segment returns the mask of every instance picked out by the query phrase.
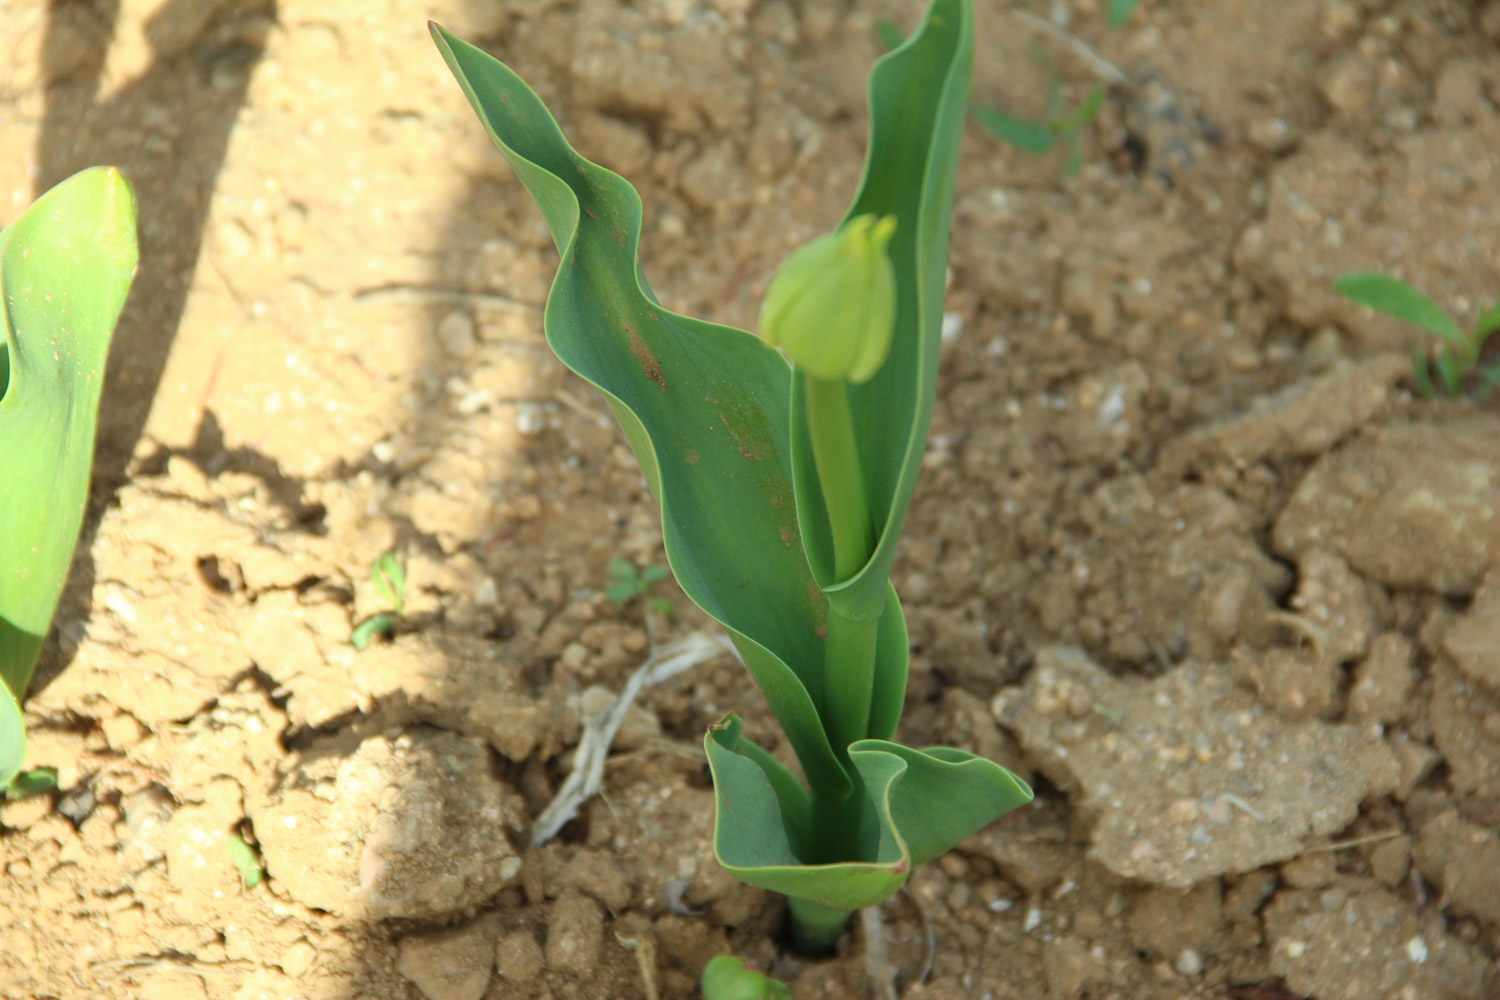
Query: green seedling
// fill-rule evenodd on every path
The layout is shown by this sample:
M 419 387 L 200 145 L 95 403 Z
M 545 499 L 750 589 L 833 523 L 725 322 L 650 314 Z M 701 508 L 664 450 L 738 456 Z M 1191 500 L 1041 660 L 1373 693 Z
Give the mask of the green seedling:
M 701 980 L 702 1000 L 791 1000 L 791 992 L 785 983 L 760 972 L 747 969 L 743 960 L 731 955 L 720 955 L 711 960 L 705 967 Z
M 643 599 L 651 610 L 669 619 L 675 617 L 676 605 L 668 598 L 650 595 L 652 586 L 670 576 L 670 570 L 664 566 L 651 565 L 638 570 L 634 563 L 623 557 L 616 557 L 607 565 L 607 571 L 612 581 L 606 590 L 605 597 L 609 602 L 623 604 L 639 598 Z
M 1048 116 L 1038 120 L 1019 117 L 997 109 L 980 106 L 973 107 L 973 115 L 985 131 L 1005 143 L 1026 152 L 1041 155 L 1051 152 L 1060 140 L 1070 148 L 1070 155 L 1065 167 L 1065 176 L 1073 176 L 1081 166 L 1081 142 L 1078 131 L 1096 116 L 1104 97 L 1104 90 L 1095 87 L 1078 108 L 1069 109 L 1063 96 L 1061 76 L 1055 61 L 1046 50 L 1039 47 L 1035 50 L 1049 68 Z M 876 21 L 875 31 L 878 44 L 887 52 L 903 42 L 904 35 L 898 25 L 889 18 Z
M 955 171 L 970 84 L 974 32 L 972 0 L 931 0 L 919 30 L 876 63 L 870 78 L 870 144 L 859 188 L 839 228 L 792 253 L 772 281 L 763 305 L 760 336 L 670 312 L 649 289 L 639 260 L 643 203 L 627 181 L 575 152 L 535 92 L 501 62 L 433 25 L 436 45 L 495 143 L 538 204 L 562 258 L 543 315 L 548 344 L 569 368 L 602 391 L 660 507 L 667 562 L 686 595 L 725 628 L 780 725 L 801 776 L 747 737 L 733 713 L 711 727 L 704 741 L 717 799 L 714 847 L 721 866 L 744 881 L 788 896 L 793 942 L 809 953 L 833 949 L 854 909 L 876 905 L 902 888 L 913 869 L 1033 796 L 1026 784 L 1000 766 L 953 747 L 914 749 L 892 742 L 905 700 L 909 649 L 904 615 L 888 578 L 926 444 L 935 391 Z
M 979 106 L 974 109 L 974 116 L 984 130 L 1004 143 L 1025 152 L 1040 155 L 1048 154 L 1061 143 L 1067 146 L 1069 153 L 1063 175 L 1070 177 L 1076 174 L 1082 163 L 1080 130 L 1095 118 L 1104 100 L 1104 89 L 1093 87 L 1079 106 L 1070 107 L 1063 94 L 1063 81 L 1056 61 L 1046 49 L 1038 47 L 1035 51 L 1048 69 L 1049 83 L 1046 115 L 1038 119 L 1024 118 L 998 109 Z
M 1337 279 L 1333 286 L 1336 291 L 1355 302 L 1427 331 L 1438 338 L 1436 354 L 1420 348 L 1413 350 L 1413 381 L 1421 397 L 1432 399 L 1441 394 L 1452 398 L 1468 392 L 1481 399 L 1500 383 L 1500 361 L 1481 364 L 1486 341 L 1500 326 L 1500 298 L 1482 310 L 1470 332 L 1464 332 L 1448 313 L 1418 289 L 1396 278 L 1373 272 L 1353 272 Z
M 1139 3 L 1139 0 L 1109 0 L 1106 15 L 1107 24 L 1113 28 L 1121 27 L 1129 20 Z
M 55 768 L 47 767 L 40 767 L 17 772 L 13 777 L 8 786 L 0 791 L 7 799 L 16 800 L 52 791 L 57 788 L 58 774 Z
M 245 839 L 238 835 L 230 835 L 226 841 L 226 848 L 231 862 L 239 874 L 243 888 L 248 890 L 259 884 L 265 874 L 259 854 Z
M 404 611 L 406 599 L 406 581 L 403 568 L 393 553 L 385 553 L 372 564 L 371 580 L 377 594 L 388 606 L 389 610 L 379 612 L 368 617 L 359 623 L 351 633 L 350 642 L 357 650 L 364 651 L 377 635 L 392 635 Z
M 129 290 L 138 260 L 134 192 L 115 168 L 88 168 L 49 190 L 0 234 L 0 449 L 0 608 L 0 789 L 12 790 L 24 757 L 25 729 L 21 705 L 65 582 L 79 535 L 86 505 L 105 364 L 113 330 Z

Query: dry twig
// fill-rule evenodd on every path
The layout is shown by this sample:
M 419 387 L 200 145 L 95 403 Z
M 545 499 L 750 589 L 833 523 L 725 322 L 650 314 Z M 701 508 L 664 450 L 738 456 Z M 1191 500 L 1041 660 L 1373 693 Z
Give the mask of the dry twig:
M 538 847 L 549 841 L 576 815 L 581 804 L 600 790 L 610 746 L 632 702 L 644 688 L 664 681 L 722 653 L 734 651 L 726 636 L 693 633 L 657 651 L 633 674 L 612 706 L 595 718 L 585 721 L 582 734 L 574 755 L 572 770 L 555 796 L 536 821 L 530 839 L 530 846 Z

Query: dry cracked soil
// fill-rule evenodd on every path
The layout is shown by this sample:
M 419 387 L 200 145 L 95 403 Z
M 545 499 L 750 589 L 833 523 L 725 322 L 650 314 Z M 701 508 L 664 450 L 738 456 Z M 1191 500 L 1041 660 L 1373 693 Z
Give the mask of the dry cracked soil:
M 117 163 L 139 192 L 143 262 L 110 359 L 90 517 L 28 704 L 30 764 L 59 770 L 57 791 L 0 805 L 0 997 L 183 1000 L 689 999 L 707 958 L 728 949 L 788 979 L 797 998 L 880 997 L 858 928 L 832 960 L 797 960 L 778 937 L 783 905 L 716 868 L 701 731 L 730 708 L 772 746 L 776 728 L 739 664 L 723 656 L 645 691 L 616 739 L 598 795 L 545 847 L 529 847 L 530 829 L 565 777 L 581 731 L 656 646 L 710 626 L 667 582 L 676 617 L 604 599 L 609 560 L 662 563 L 659 515 L 603 403 L 548 354 L 540 318 L 556 255 L 536 210 L 482 132 L 426 35 L 427 17 L 482 43 L 532 82 L 581 151 L 635 181 L 645 199 L 644 267 L 668 307 L 749 327 L 770 273 L 789 249 L 835 223 L 858 176 L 866 127 L 863 84 L 881 18 L 911 25 L 915 0 L 2 0 L 0 36 L 0 222 L 83 165 Z M 1048 50 L 1073 101 L 1104 86 L 1100 115 L 1081 130 L 1081 169 L 1005 147 L 970 123 L 959 178 L 939 392 L 928 455 L 894 576 L 910 619 L 913 665 L 903 740 L 972 748 L 1032 778 L 1039 797 L 919 872 L 881 914 L 896 990 L 908 1000 L 1484 1000 L 1500 991 L 1500 406 L 1416 396 L 1408 359 L 1422 335 L 1340 300 L 1329 283 L 1345 270 L 1386 270 L 1421 285 L 1467 322 L 1500 286 L 1500 3 L 1495 0 L 1145 0 L 1124 28 L 1106 27 L 1102 0 L 980 1 L 974 103 L 1033 115 L 1046 107 Z M 410 595 L 396 635 L 357 653 L 350 628 L 382 606 L 367 570 L 387 550 L 406 561 Z M 246 888 L 229 857 L 235 835 L 256 847 L 267 878 Z

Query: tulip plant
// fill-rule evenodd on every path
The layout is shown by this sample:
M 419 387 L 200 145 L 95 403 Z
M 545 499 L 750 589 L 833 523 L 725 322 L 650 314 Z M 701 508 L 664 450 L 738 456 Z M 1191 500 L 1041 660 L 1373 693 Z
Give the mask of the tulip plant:
M 116 168 L 94 167 L 75 175 L 44 194 L 0 234 L 0 460 L 5 468 L 0 480 L 0 791 L 12 794 L 26 786 L 18 774 L 25 753 L 25 726 L 20 707 L 67 576 L 85 511 L 105 364 L 114 327 L 134 276 L 138 256 L 133 191 Z
M 433 25 L 435 42 L 488 132 L 541 209 L 562 257 L 543 315 L 549 344 L 564 363 L 599 389 L 618 420 L 662 512 L 666 557 L 685 593 L 726 629 L 769 704 L 800 766 L 801 778 L 745 736 L 735 714 L 712 726 L 704 742 L 716 789 L 715 851 L 721 864 L 741 880 L 788 896 L 794 941 L 807 953 L 832 948 L 854 909 L 875 905 L 900 889 L 914 868 L 1033 796 L 1024 782 L 998 765 L 952 747 L 912 749 L 892 741 L 903 706 L 910 652 L 902 611 L 888 577 L 924 449 L 934 395 L 955 171 L 974 47 L 971 0 L 932 0 L 917 32 L 877 62 L 870 79 L 871 137 L 862 182 L 842 225 L 789 256 L 767 291 L 761 320 L 763 338 L 667 311 L 657 302 L 640 269 L 641 200 L 627 181 L 577 154 L 535 94 L 503 64 Z

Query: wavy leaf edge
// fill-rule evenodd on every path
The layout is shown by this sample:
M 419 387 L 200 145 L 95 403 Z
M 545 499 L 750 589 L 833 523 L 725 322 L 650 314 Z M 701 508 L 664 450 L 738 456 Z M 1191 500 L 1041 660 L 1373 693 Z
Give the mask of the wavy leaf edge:
M 878 904 L 899 890 L 914 868 L 956 846 L 965 837 L 1034 798 L 1034 792 L 1023 779 L 998 764 L 958 748 L 939 746 L 915 749 L 884 740 L 866 739 L 850 745 L 849 755 L 860 772 L 880 828 L 876 860 L 805 864 L 794 856 L 797 835 L 782 809 L 776 789 L 777 778 L 767 772 L 756 756 L 741 751 L 743 721 L 733 713 L 710 728 L 705 737 L 705 749 L 714 781 L 716 801 L 713 841 L 716 861 L 744 882 L 838 910 L 851 910 Z M 893 807 L 893 802 L 915 759 L 950 774 L 963 770 L 994 787 L 996 802 L 981 819 L 968 822 L 962 834 L 945 838 L 940 848 L 914 852 Z M 786 836 L 787 858 L 775 863 L 759 863 L 739 855 L 727 842 L 730 831 L 745 832 L 734 796 L 745 797 L 747 768 L 735 762 L 735 758 L 759 769 L 765 788 L 748 787 L 749 797 L 757 800 L 745 811 L 753 817 L 767 813 L 772 806 Z

